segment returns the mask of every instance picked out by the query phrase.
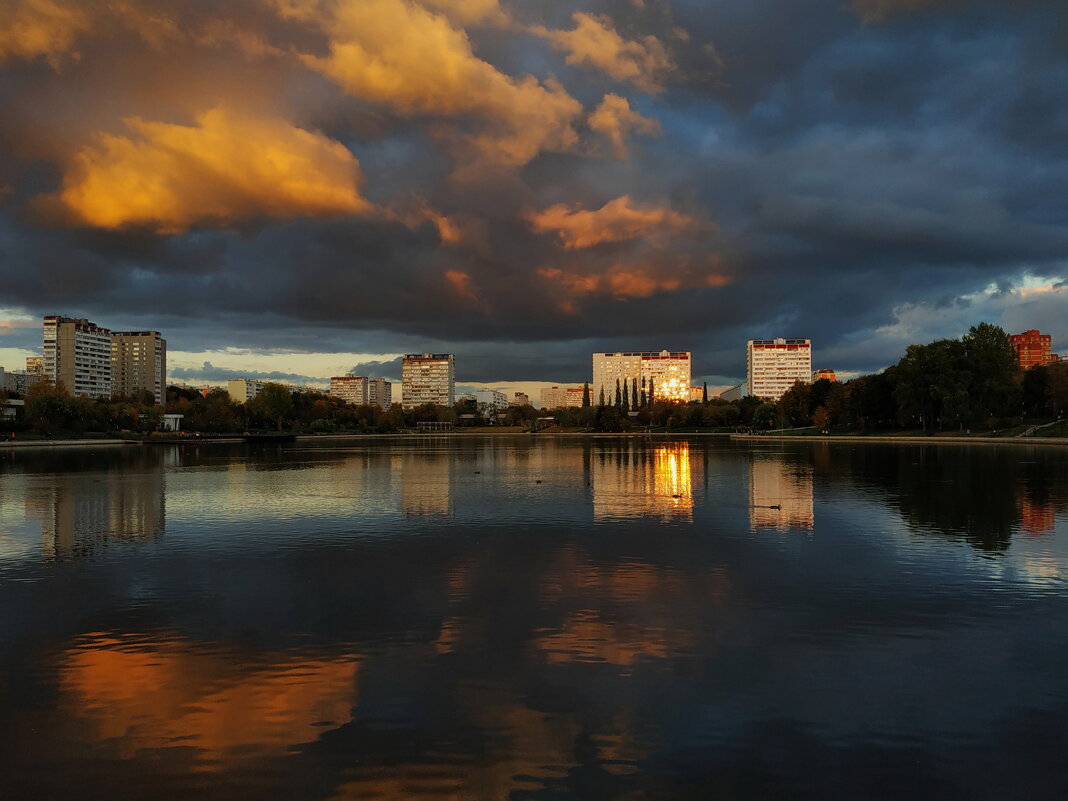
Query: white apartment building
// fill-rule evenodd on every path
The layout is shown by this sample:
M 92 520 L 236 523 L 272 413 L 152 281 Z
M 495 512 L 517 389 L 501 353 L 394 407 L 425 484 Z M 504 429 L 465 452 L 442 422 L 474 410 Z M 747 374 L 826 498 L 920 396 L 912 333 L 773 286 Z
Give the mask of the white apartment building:
M 722 391 L 719 396 L 722 400 L 731 401 L 741 400 L 746 394 L 747 384 L 740 384 Z
M 129 332 L 112 332 L 111 337 L 111 369 L 112 393 L 117 396 L 130 397 L 141 391 L 148 391 L 152 393 L 157 404 L 163 403 L 166 389 L 166 342 L 157 331 L 133 331 Z
M 603 388 L 605 404 L 614 404 L 616 383 L 630 382 L 631 389 L 636 381 L 640 390 L 644 379 L 646 386 L 653 386 L 653 394 L 656 399 L 680 402 L 686 402 L 690 400 L 691 353 L 662 350 L 658 352 L 606 352 L 593 354 L 593 381 L 591 385 L 591 404 L 598 405 Z
M 384 409 L 388 409 L 392 404 L 392 383 L 385 379 L 369 379 L 367 386 L 367 403 L 371 405 L 376 405 Z
M 508 400 L 506 394 L 497 390 L 491 389 L 480 389 L 470 394 L 480 411 L 497 411 L 502 410 L 508 407 Z
M 554 385 L 550 388 L 543 388 L 540 392 L 541 408 L 546 409 L 551 409 L 569 407 L 582 407 L 584 388 L 580 386 L 574 387 L 562 387 Z
M 330 385 L 329 394 L 345 402 L 355 405 L 363 405 L 368 403 L 368 395 L 369 381 L 367 377 L 348 375 L 335 377 L 330 378 Z
M 769 340 L 750 340 L 747 344 L 747 394 L 776 401 L 798 381 L 810 384 L 812 375 L 811 360 L 811 340 L 778 338 Z
M 43 345 L 44 375 L 55 384 L 61 383 L 73 395 L 109 399 L 112 395 L 112 361 L 111 332 L 83 318 L 76 319 L 59 316 L 46 316 L 43 320 Z
M 423 354 L 407 354 L 402 361 L 402 404 L 404 408 L 413 408 L 423 404 L 433 404 L 450 407 L 455 404 L 455 358 L 453 354 Z
M 256 380 L 242 379 L 234 379 L 227 382 L 227 390 L 231 401 L 237 403 L 244 403 L 254 398 L 265 387 L 265 382 Z

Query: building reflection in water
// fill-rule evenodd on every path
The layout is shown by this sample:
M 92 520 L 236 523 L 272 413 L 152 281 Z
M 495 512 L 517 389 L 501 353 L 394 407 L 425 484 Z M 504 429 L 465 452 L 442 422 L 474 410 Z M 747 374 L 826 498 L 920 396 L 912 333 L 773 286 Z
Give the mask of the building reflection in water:
M 395 473 L 399 472 L 401 480 L 402 509 L 404 516 L 452 516 L 454 512 L 452 477 L 452 455 L 433 440 L 429 440 L 420 450 L 415 448 L 393 455 L 392 468 Z
M 1036 501 L 1021 492 L 1019 499 L 1019 505 L 1020 525 L 1023 531 L 1031 535 L 1040 536 L 1052 533 L 1055 529 L 1056 519 L 1056 510 L 1052 502 L 1046 502 Z
M 750 525 L 752 529 L 769 529 L 783 532 L 796 529 L 812 530 L 814 522 L 813 499 L 813 475 L 810 467 L 792 464 L 776 459 L 763 459 L 756 457 L 750 463 L 749 489 Z
M 163 535 L 165 527 L 165 476 L 162 464 L 159 470 L 126 473 L 119 475 L 91 473 L 59 473 L 53 477 L 47 489 L 27 494 L 25 504 L 26 517 L 39 520 L 41 528 L 42 555 L 46 560 L 67 559 L 85 556 L 109 542 L 153 540 Z
M 692 521 L 693 505 L 693 488 L 689 442 L 667 443 L 650 448 L 646 443 L 627 440 L 613 449 L 593 453 L 590 462 L 590 475 L 595 520 L 649 516 L 667 520 Z

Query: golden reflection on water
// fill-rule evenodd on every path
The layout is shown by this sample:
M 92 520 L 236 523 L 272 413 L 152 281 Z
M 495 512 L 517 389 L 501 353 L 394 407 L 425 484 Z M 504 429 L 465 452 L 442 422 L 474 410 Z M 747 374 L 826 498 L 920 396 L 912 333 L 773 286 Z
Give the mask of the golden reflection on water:
M 229 654 L 204 648 L 184 640 L 134 641 L 104 633 L 90 635 L 61 655 L 60 689 L 65 705 L 92 723 L 94 739 L 114 741 L 125 759 L 145 750 L 184 746 L 196 749 L 196 766 L 206 770 L 224 770 L 229 760 L 283 754 L 293 746 L 316 740 L 324 726 L 336 727 L 349 720 L 357 698 L 358 659 L 351 655 L 313 659 L 285 653 L 260 655 L 250 664 Z
M 690 448 L 687 442 L 666 443 L 650 448 L 645 444 L 628 440 L 620 445 L 617 451 L 594 454 L 591 460 L 591 479 L 595 520 L 649 516 L 669 520 L 691 521 L 694 503 Z

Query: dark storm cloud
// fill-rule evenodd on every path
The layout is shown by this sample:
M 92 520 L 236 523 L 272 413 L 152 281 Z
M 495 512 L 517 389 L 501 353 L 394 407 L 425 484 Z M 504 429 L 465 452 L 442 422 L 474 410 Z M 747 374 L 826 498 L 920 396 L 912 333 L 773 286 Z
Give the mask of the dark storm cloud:
M 1068 118 L 1059 88 L 1068 80 L 1061 11 L 1054 3 L 813 0 L 809 3 L 567 2 L 503 5 L 509 20 L 448 24 L 469 34 L 470 54 L 458 39 L 450 57 L 496 92 L 491 110 L 461 85 L 445 98 L 418 90 L 418 65 L 394 64 L 411 89 L 392 96 L 325 63 L 331 38 L 343 35 L 322 16 L 279 15 L 269 2 L 230 4 L 225 26 L 210 26 L 212 4 L 135 3 L 171 24 L 92 13 L 65 51 L 0 59 L 0 142 L 0 304 L 46 314 L 67 311 L 165 329 L 173 348 L 239 347 L 373 353 L 443 350 L 463 355 L 465 381 L 580 380 L 588 374 L 590 350 L 667 348 L 694 350 L 696 375 L 734 377 L 744 370 L 744 339 L 755 336 L 808 336 L 842 357 L 841 369 L 874 369 L 897 358 L 899 342 L 857 344 L 898 320 L 895 308 L 952 303 L 991 284 L 1010 288 L 1024 274 L 1062 278 L 1068 234 L 1062 196 L 1068 174 Z M 226 167 L 242 150 L 224 150 L 203 179 L 217 197 L 241 198 L 209 216 L 180 197 L 187 177 L 165 159 L 169 216 L 140 217 L 121 203 L 116 214 L 150 222 L 104 229 L 93 218 L 57 227 L 38 213 L 37 199 L 47 194 L 73 204 L 71 170 L 87 147 L 109 180 L 173 152 L 174 140 L 217 143 L 232 127 L 196 123 L 205 108 L 241 109 L 243 124 L 271 134 L 255 138 L 284 149 L 299 141 L 318 176 L 311 193 L 274 198 L 275 174 Z M 627 156 L 618 160 L 587 117 L 609 92 L 626 100 L 635 115 L 659 123 L 659 137 L 631 121 L 617 131 Z M 559 205 L 557 220 L 622 208 L 628 220 L 597 218 L 597 227 L 632 232 L 578 246 L 560 229 L 535 230 L 530 221 Z M 599 51 L 572 37 L 586 25 L 618 34 L 619 47 Z M 548 118 L 528 117 L 527 97 L 509 83 L 531 74 Z M 698 234 L 679 226 L 640 227 L 633 209 L 662 222 L 676 215 L 708 223 Z M 165 124 L 136 136 L 122 121 L 131 116 Z M 631 63 L 658 64 L 655 81 L 627 73 Z M 125 139 L 119 151 L 104 153 L 100 130 Z M 572 102 L 547 103 L 553 75 Z M 501 163 L 502 141 L 514 144 L 510 164 Z
M 239 378 L 300 384 L 329 381 L 329 377 L 314 376 L 276 371 L 262 371 L 236 370 L 217 367 L 209 361 L 204 361 L 200 368 L 173 368 L 168 371 L 169 379 L 184 383 L 221 383 L 233 379 Z

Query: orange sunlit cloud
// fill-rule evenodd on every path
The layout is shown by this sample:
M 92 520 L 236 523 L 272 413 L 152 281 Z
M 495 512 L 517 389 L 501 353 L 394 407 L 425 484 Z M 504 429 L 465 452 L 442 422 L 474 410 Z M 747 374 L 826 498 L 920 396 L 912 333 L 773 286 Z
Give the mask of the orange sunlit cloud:
M 618 300 L 648 297 L 658 293 L 698 287 L 721 287 L 730 283 L 730 277 L 713 271 L 696 277 L 685 273 L 658 275 L 654 269 L 639 267 L 627 267 L 616 265 L 603 272 L 594 274 L 573 272 L 549 267 L 539 269 L 538 274 L 548 281 L 561 287 L 573 296 L 596 295 L 608 296 Z M 578 312 L 573 303 L 566 300 L 561 305 L 561 309 L 569 313 Z
M 57 66 L 60 57 L 71 50 L 78 35 L 88 30 L 91 26 L 89 15 L 82 9 L 71 3 L 60 0 L 12 0 L 5 4 L 0 32 L 0 62 L 13 58 L 34 58 L 44 56 L 53 66 Z
M 655 137 L 662 132 L 659 122 L 632 110 L 627 99 L 612 93 L 605 95 L 601 103 L 589 116 L 587 121 L 592 130 L 605 136 L 610 142 L 613 156 L 621 161 L 628 157 L 628 147 L 627 143 L 631 131 Z
M 338 6 L 323 23 L 330 40 L 330 53 L 325 57 L 305 55 L 304 62 L 338 83 L 346 92 L 410 115 L 424 114 L 451 117 L 473 114 L 484 120 L 484 129 L 467 137 L 481 158 L 499 165 L 524 165 L 543 150 L 564 151 L 574 147 L 578 138 L 573 125 L 583 106 L 552 78 L 543 83 L 531 76 L 515 79 L 475 56 L 466 33 L 442 15 L 404 0 L 366 0 Z
M 444 274 L 447 280 L 459 294 L 468 299 L 473 300 L 478 300 L 477 294 L 472 286 L 471 279 L 471 275 L 465 272 L 457 270 L 449 270 Z
M 219 108 L 201 114 L 192 126 L 147 121 L 136 117 L 125 120 L 130 136 L 99 133 L 94 143 L 81 150 L 66 170 L 62 190 L 48 199 L 50 207 L 57 205 L 76 222 L 98 228 L 115 229 L 127 226 L 147 226 L 161 233 L 177 233 L 201 223 L 230 224 L 252 218 L 332 217 L 367 213 L 373 207 L 360 193 L 361 174 L 358 162 L 344 146 L 318 133 L 301 129 L 282 119 L 233 112 Z
M 571 17 L 576 27 L 569 31 L 548 29 L 539 26 L 531 29 L 533 33 L 546 39 L 554 49 L 568 52 L 565 60 L 569 64 L 594 68 L 617 80 L 630 82 L 644 91 L 654 93 L 663 89 L 663 80 L 675 70 L 675 65 L 663 44 L 655 36 L 647 35 L 638 40 L 625 40 L 615 29 L 610 18 L 578 11 Z
M 554 205 L 539 212 L 528 214 L 527 219 L 533 230 L 539 233 L 555 232 L 566 249 L 588 248 L 600 244 L 626 241 L 642 237 L 698 231 L 709 227 L 691 217 L 666 207 L 633 205 L 629 195 L 624 195 L 595 210 L 585 210 L 563 204 Z

